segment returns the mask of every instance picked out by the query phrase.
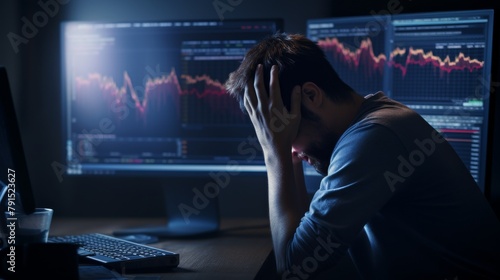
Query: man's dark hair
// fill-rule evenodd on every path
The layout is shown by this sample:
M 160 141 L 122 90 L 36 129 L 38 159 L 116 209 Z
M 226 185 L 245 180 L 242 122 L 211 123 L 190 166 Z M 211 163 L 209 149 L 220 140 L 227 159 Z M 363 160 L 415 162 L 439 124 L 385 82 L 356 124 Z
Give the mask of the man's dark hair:
M 242 109 L 244 109 L 243 102 L 244 90 L 248 82 L 253 83 L 254 76 L 258 63 L 263 65 L 264 82 L 269 93 L 270 68 L 276 64 L 279 68 L 279 80 L 283 102 L 286 108 L 290 111 L 291 95 L 293 88 L 297 85 L 302 85 L 307 82 L 312 82 L 325 91 L 327 95 L 331 100 L 339 102 L 350 99 L 350 93 L 355 91 L 352 88 L 342 81 L 326 58 L 324 53 L 318 45 L 304 36 L 299 34 L 295 34 L 277 33 L 262 40 L 251 49 L 246 54 L 238 69 L 230 74 L 229 78 L 225 83 L 228 93 L 236 98 L 239 102 Z

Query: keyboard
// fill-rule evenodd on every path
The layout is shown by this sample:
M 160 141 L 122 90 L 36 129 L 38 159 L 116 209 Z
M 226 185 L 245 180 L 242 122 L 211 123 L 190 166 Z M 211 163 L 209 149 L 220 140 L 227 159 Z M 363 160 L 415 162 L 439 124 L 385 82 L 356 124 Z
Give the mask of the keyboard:
M 121 273 L 137 272 L 160 271 L 179 266 L 179 255 L 176 253 L 141 244 L 128 241 L 107 235 L 96 233 L 89 234 L 59 236 L 53 236 L 49 237 L 48 242 L 57 243 L 72 243 L 80 245 L 78 252 L 79 257 L 86 262 L 100 264 Z

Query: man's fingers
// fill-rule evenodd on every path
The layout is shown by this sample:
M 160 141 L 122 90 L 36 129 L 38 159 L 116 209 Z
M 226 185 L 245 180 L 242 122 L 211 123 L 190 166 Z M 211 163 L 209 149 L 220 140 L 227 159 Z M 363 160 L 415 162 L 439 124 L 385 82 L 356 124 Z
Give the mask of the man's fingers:
M 250 82 L 248 82 L 245 88 L 244 97 L 244 104 L 246 109 L 249 114 L 255 109 L 258 103 L 258 99 L 255 90 L 255 84 L 254 86 L 255 80 L 254 83 Z
M 279 69 L 277 65 L 273 65 L 271 68 L 270 79 L 270 83 L 269 87 L 270 91 L 269 95 L 272 102 L 277 105 L 281 105 L 282 103 L 280 88 L 279 81 Z
M 243 103 L 244 101 L 244 106 L 247 111 L 249 115 L 251 115 L 253 111 L 253 107 L 250 100 L 249 94 L 248 92 L 250 87 L 247 85 L 245 88 L 244 98 Z
M 268 103 L 268 98 L 266 90 L 264 81 L 263 68 L 262 64 L 258 64 L 255 72 L 254 81 L 254 85 L 255 93 L 257 101 L 257 106 L 261 106 Z

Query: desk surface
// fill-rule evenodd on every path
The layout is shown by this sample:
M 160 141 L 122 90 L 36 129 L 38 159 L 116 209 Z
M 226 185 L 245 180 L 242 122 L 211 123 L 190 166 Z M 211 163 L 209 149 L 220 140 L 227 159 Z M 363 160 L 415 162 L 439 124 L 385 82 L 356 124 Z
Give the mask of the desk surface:
M 267 219 L 228 219 L 221 221 L 221 233 L 210 237 L 183 239 L 171 239 L 152 244 L 152 246 L 179 253 L 180 257 L 179 267 L 170 272 L 158 274 L 159 279 L 253 279 L 263 264 L 272 249 L 272 243 Z M 54 218 L 50 231 L 50 235 L 60 235 L 90 233 L 95 232 L 109 234 L 118 229 L 140 226 L 159 225 L 166 222 L 161 219 L 141 219 L 135 218 L 131 219 L 91 218 Z

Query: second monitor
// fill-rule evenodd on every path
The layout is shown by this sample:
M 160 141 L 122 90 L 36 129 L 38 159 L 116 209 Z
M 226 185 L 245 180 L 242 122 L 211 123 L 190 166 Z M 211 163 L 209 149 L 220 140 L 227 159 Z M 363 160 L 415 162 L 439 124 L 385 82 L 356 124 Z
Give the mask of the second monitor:
M 362 95 L 383 91 L 389 97 L 401 102 L 418 112 L 446 138 L 454 148 L 469 170 L 483 192 L 487 189 L 486 178 L 489 105 L 490 84 L 492 64 L 493 10 L 474 10 L 466 11 L 435 12 L 403 14 L 387 16 L 368 16 L 316 19 L 308 21 L 307 35 L 322 48 L 340 77 Z

